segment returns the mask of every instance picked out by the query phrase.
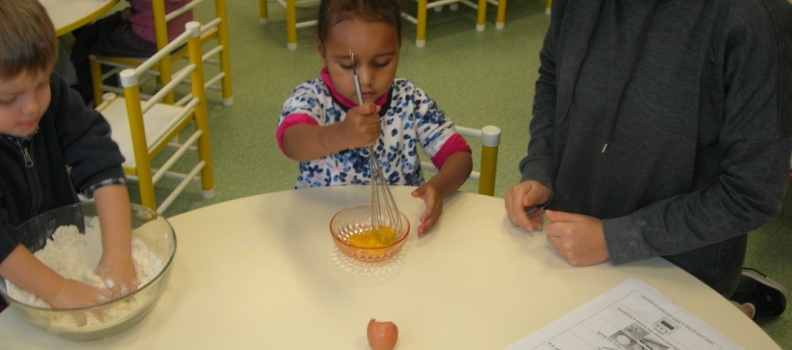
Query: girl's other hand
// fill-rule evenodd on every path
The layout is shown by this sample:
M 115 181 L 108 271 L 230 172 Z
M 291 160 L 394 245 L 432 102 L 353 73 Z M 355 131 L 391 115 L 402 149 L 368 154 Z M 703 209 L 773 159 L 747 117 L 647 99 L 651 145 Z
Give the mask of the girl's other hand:
M 369 102 L 353 108 L 348 111 L 345 118 L 342 122 L 344 133 L 343 137 L 349 142 L 350 148 L 357 148 L 366 147 L 374 143 L 380 136 L 381 127 L 379 119 L 379 115 L 380 107 L 373 103 Z
M 422 185 L 412 192 L 411 195 L 416 198 L 420 198 L 424 200 L 427 209 L 420 219 L 421 224 L 417 227 L 417 235 L 421 237 L 434 227 L 437 222 L 438 221 L 443 209 L 443 203 L 438 195 L 438 191 L 428 182 Z

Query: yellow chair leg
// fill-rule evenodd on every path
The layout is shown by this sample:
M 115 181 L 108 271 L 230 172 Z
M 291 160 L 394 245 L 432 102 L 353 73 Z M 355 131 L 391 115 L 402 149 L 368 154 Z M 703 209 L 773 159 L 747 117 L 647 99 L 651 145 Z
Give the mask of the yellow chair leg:
M 215 187 L 214 183 L 213 168 L 209 143 L 209 134 L 202 134 L 199 140 L 198 148 L 199 158 L 201 160 L 205 163 L 201 173 L 202 190 L 204 191 L 204 198 L 209 199 L 214 196 L 213 192 Z
M 233 102 L 233 94 L 231 81 L 230 50 L 228 35 L 228 25 L 227 20 L 228 16 L 226 11 L 225 2 L 223 2 L 221 6 L 216 6 L 216 14 L 218 18 L 226 19 L 219 23 L 218 28 L 218 41 L 222 48 L 219 54 L 219 60 L 220 70 L 225 74 L 221 80 L 221 86 L 223 102 L 224 106 L 230 106 Z M 259 0 L 264 2 L 264 10 L 266 11 L 266 0 Z M 203 97 L 201 100 L 205 100 Z
M 427 10 L 427 0 L 418 0 L 417 18 L 416 41 L 416 47 L 424 47 L 426 39 L 426 32 Z
M 213 198 L 215 194 L 214 191 L 215 187 L 214 180 L 213 164 L 211 159 L 210 140 L 208 121 L 208 117 L 205 106 L 196 109 L 195 119 L 196 129 L 200 130 L 201 134 L 197 143 L 197 149 L 199 162 L 203 162 L 204 166 L 201 170 L 201 185 L 204 199 L 209 199 Z M 206 104 L 203 99 L 199 104 Z
M 287 48 L 290 50 L 296 50 L 297 46 L 297 31 L 296 22 L 297 24 L 296 15 L 296 0 L 287 0 L 286 14 L 287 36 Z
M 498 0 L 497 12 L 496 23 L 496 29 L 503 29 L 505 26 L 506 9 L 507 5 L 507 0 Z
M 159 75 L 157 76 L 157 80 L 160 86 L 165 86 L 170 82 L 171 76 L 171 63 L 169 57 L 165 57 L 159 61 Z M 164 2 L 160 1 L 155 1 L 151 3 L 154 14 L 155 21 L 158 22 L 157 26 L 161 28 L 166 28 L 167 24 L 165 21 L 166 11 Z M 168 34 L 164 32 L 155 32 L 157 39 L 157 49 L 160 50 L 164 47 L 169 40 L 168 38 Z M 174 94 L 172 92 L 165 96 L 163 101 L 169 104 L 173 104 L 175 100 Z
M 206 199 L 211 199 L 214 195 L 214 190 L 215 186 L 214 182 L 213 167 L 210 148 L 208 130 L 208 126 L 202 130 L 203 133 L 199 139 L 198 144 L 198 151 L 199 159 L 205 163 L 204 167 L 201 171 L 201 175 L 202 189 L 204 193 L 203 197 Z M 207 119 L 204 115 L 203 119 Z
M 142 205 L 156 211 L 157 207 L 151 169 L 150 156 L 148 151 L 141 105 L 138 101 L 140 101 L 140 93 L 136 82 L 134 87 L 125 87 L 124 91 L 127 108 L 136 167 L 135 171 L 138 178 L 138 183 L 141 200 Z
M 486 27 L 487 0 L 479 0 L 477 7 L 477 20 L 476 31 L 484 31 Z
M 138 173 L 138 183 L 141 200 L 142 205 L 155 211 L 157 210 L 157 206 L 156 201 L 154 194 L 154 188 L 153 184 L 151 180 L 151 175 L 145 176 L 140 176 L 140 173 Z
M 552 0 L 547 0 L 546 3 L 546 13 L 549 14 L 551 13 L 552 4 Z
M 97 61 L 93 60 L 89 60 L 89 68 L 90 70 L 92 87 L 95 105 L 98 105 L 102 103 L 102 97 L 103 93 L 101 89 L 101 86 L 103 82 L 101 77 L 102 75 L 101 69 L 101 65 Z
M 163 57 L 159 63 L 159 73 L 157 80 L 160 86 L 164 86 L 170 83 L 172 74 L 171 68 L 170 57 Z M 175 97 L 172 91 L 163 98 L 163 102 L 169 104 L 173 104 L 175 101 Z
M 495 178 L 498 154 L 498 147 L 492 147 L 482 146 L 481 165 L 479 183 L 479 193 L 485 195 L 493 196 L 495 187 Z
M 259 20 L 260 24 L 267 24 L 268 22 L 268 14 L 267 1 L 269 0 L 259 0 Z
M 199 106 L 195 107 L 195 123 L 196 129 L 201 131 L 201 135 L 198 140 L 198 158 L 205 163 L 201 175 L 202 188 L 205 194 L 205 198 L 210 198 L 213 196 L 214 184 L 213 170 L 210 147 L 209 136 L 209 129 L 206 105 L 205 90 L 201 87 L 197 85 L 193 85 L 192 92 L 194 97 L 198 99 Z M 191 63 L 195 65 L 196 69 L 192 72 L 191 79 L 198 81 L 204 81 L 204 73 L 201 62 L 201 46 L 199 37 L 192 37 L 188 39 L 188 45 L 189 55 Z M 210 193 L 209 197 L 205 193 Z

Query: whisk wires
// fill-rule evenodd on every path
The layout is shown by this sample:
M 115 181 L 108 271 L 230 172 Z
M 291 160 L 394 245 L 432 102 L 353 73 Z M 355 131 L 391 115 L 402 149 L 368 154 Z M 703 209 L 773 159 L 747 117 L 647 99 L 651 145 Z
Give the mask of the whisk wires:
M 373 145 L 369 145 L 369 158 L 371 173 L 371 193 L 372 225 L 377 239 L 383 244 L 392 243 L 397 233 L 401 231 L 401 218 L 395 201 L 392 195 L 379 163 L 376 158 Z M 349 53 L 352 65 L 354 86 L 358 104 L 361 105 L 364 103 L 358 74 L 356 73 L 354 52 L 350 49 Z M 385 231 L 389 228 L 394 231 L 390 234 Z

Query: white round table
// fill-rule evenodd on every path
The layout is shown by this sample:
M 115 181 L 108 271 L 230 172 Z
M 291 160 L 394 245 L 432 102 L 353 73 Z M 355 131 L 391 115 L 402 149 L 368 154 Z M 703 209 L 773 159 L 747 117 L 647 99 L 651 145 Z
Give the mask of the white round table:
M 92 22 L 116 5 L 121 0 L 39 0 L 46 9 L 55 26 L 57 37 L 66 34 L 84 25 Z
M 411 234 L 402 252 L 385 265 L 368 266 L 352 262 L 335 250 L 329 232 L 329 219 L 343 207 L 369 201 L 368 186 L 347 186 L 269 193 L 221 203 L 169 218 L 177 233 L 178 245 L 169 287 L 149 315 L 125 332 L 102 340 L 80 343 L 64 341 L 48 336 L 24 323 L 9 311 L 0 313 L 0 337 L 3 347 L 33 349 L 368 349 L 365 329 L 370 318 L 394 322 L 400 328 L 397 349 L 504 349 L 631 277 L 638 277 L 659 290 L 672 300 L 748 349 L 780 349 L 765 332 L 718 294 L 686 272 L 659 258 L 618 266 L 606 263 L 590 267 L 572 267 L 556 254 L 541 232 L 529 233 L 514 227 L 507 218 L 502 199 L 467 193 L 457 193 L 446 201 L 440 224 L 426 236 L 418 239 L 414 227 L 424 210 L 423 202 L 410 196 L 411 187 L 392 187 L 397 203 L 412 223 Z

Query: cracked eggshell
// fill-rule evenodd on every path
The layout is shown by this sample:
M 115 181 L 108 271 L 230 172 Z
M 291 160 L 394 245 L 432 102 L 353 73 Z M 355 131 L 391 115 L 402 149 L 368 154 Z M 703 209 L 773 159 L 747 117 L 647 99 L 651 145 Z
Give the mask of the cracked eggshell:
M 367 339 L 373 350 L 392 350 L 395 346 L 398 336 L 398 328 L 393 322 L 379 322 L 372 318 L 368 323 L 367 332 Z

